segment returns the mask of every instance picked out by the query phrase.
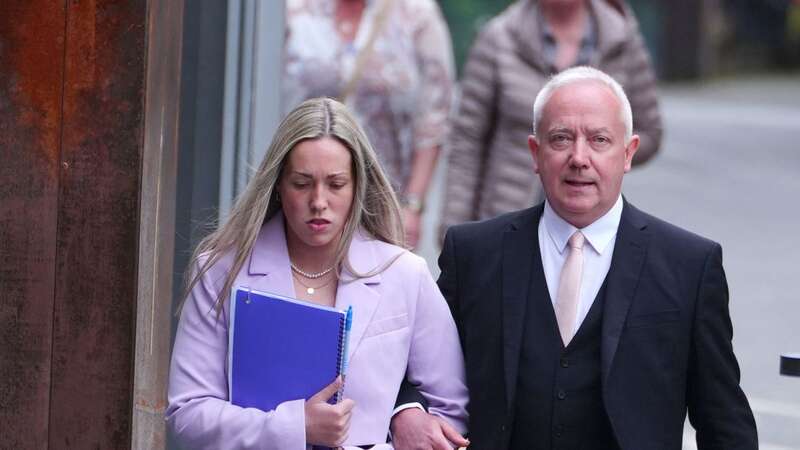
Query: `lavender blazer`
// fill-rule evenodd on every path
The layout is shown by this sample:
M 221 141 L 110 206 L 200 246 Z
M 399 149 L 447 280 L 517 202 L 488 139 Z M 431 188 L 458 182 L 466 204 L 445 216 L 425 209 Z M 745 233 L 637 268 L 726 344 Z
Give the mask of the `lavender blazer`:
M 428 400 L 431 412 L 446 419 L 461 432 L 466 432 L 468 398 L 462 353 L 457 332 L 447 305 L 433 280 L 423 259 L 399 247 L 369 238 L 363 233 L 356 233 L 349 249 L 349 260 L 356 272 L 365 273 L 402 254 L 391 266 L 379 274 L 359 279 L 345 272 L 338 284 L 336 308 L 354 307 L 354 318 L 349 349 L 349 365 L 344 395 L 355 402 L 347 445 L 385 443 L 392 412 L 400 384 L 406 374 Z M 269 412 L 232 405 L 228 401 L 226 358 L 228 349 L 228 301 L 218 319 L 212 305 L 233 262 L 228 256 L 210 269 L 191 292 L 182 310 L 171 361 L 168 392 L 167 426 L 178 441 L 187 448 L 272 449 L 305 450 L 304 400 L 287 401 Z M 235 285 L 295 297 L 285 237 L 283 216 L 279 214 L 263 226 L 251 256 L 237 276 Z

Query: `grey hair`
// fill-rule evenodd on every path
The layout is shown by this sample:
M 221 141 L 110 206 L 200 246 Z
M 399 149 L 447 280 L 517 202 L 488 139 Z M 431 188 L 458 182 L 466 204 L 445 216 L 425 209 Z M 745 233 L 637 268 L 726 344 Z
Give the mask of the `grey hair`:
M 344 267 L 355 277 L 366 277 L 389 266 L 393 260 L 367 274 L 356 273 L 346 257 L 353 235 L 360 227 L 376 239 L 396 245 L 403 246 L 403 235 L 399 203 L 388 178 L 379 164 L 377 157 L 364 131 L 344 105 L 335 100 L 327 98 L 314 98 L 303 102 L 288 114 L 277 128 L 266 155 L 245 189 L 237 199 L 227 220 L 215 231 L 202 240 L 195 250 L 189 265 L 184 300 L 206 272 L 224 256 L 231 255 L 233 263 L 225 278 L 225 282 L 216 299 L 215 308 L 219 314 L 238 273 L 250 256 L 262 225 L 281 210 L 277 187 L 290 152 L 302 141 L 331 137 L 340 142 L 351 154 L 354 187 L 353 202 L 335 253 L 335 262 L 338 276 Z
M 538 133 L 544 107 L 557 89 L 566 85 L 582 81 L 597 81 L 609 87 L 620 103 L 620 109 L 621 119 L 625 127 L 625 143 L 629 142 L 633 133 L 633 127 L 632 110 L 628 99 L 621 85 L 609 75 L 598 69 L 586 66 L 577 66 L 565 70 L 553 76 L 544 86 L 537 95 L 533 107 L 533 130 L 534 134 Z

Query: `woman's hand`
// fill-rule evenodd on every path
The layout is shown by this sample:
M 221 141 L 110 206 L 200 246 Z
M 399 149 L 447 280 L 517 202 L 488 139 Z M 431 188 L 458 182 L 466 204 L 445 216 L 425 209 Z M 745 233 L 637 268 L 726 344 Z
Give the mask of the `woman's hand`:
M 329 405 L 326 401 L 342 388 L 343 382 L 340 376 L 335 381 L 310 398 L 305 403 L 305 426 L 306 440 L 308 444 L 332 447 L 338 447 L 344 442 L 348 435 L 352 410 L 355 404 L 353 400 L 345 399 L 335 405 Z

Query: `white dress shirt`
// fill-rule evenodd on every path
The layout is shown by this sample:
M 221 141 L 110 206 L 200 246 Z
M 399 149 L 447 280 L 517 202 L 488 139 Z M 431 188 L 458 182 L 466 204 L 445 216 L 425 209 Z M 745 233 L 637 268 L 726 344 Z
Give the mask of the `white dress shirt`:
M 610 267 L 623 205 L 621 195 L 612 208 L 604 215 L 588 226 L 580 229 L 585 238 L 583 268 L 575 326 L 576 333 L 589 311 L 602 285 Z M 538 227 L 538 235 L 544 272 L 551 301 L 555 304 L 561 272 L 567 255 L 566 249 L 569 238 L 578 229 L 557 215 L 546 200 L 543 214 Z

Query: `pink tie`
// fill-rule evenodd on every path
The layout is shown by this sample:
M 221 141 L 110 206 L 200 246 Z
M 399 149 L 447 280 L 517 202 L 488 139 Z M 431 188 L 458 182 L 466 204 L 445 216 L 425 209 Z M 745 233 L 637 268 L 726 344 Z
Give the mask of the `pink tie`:
M 560 332 L 564 346 L 568 345 L 574 335 L 576 318 L 576 314 L 579 297 L 582 274 L 584 237 L 580 231 L 576 231 L 568 240 L 569 252 L 561 271 L 555 311 Z

